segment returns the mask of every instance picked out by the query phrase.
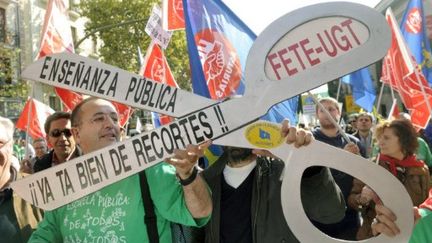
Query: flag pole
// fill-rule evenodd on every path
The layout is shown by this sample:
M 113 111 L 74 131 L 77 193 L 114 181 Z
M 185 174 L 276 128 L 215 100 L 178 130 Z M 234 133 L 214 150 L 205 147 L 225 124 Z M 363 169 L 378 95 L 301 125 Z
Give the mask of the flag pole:
M 376 104 L 377 110 L 377 114 L 379 114 L 380 107 L 382 95 L 383 95 L 383 92 L 385 84 L 381 81 L 382 85 L 381 86 L 380 92 L 377 100 L 377 106 Z
M 29 154 L 28 147 L 29 139 L 29 135 L 30 119 L 32 112 L 33 104 L 31 103 L 29 103 L 29 106 L 27 118 L 26 134 L 25 141 L 25 151 L 24 158 L 28 158 Z M 30 94 L 30 96 L 27 102 L 31 102 L 32 101 L 34 96 L 34 92 L 33 85 L 31 85 Z
M 390 120 L 395 109 L 397 104 L 397 100 L 395 99 L 393 99 L 393 101 L 389 114 L 387 119 Z
M 339 101 L 339 97 L 341 88 L 341 78 L 339 78 L 338 81 L 339 81 L 338 86 L 336 98 L 337 101 Z
M 334 119 L 328 111 L 313 95 L 310 91 L 307 91 L 308 95 L 312 98 L 315 104 L 326 114 L 333 125 L 337 128 L 339 132 L 346 141 L 347 143 L 351 143 L 351 140 L 350 140 L 345 132 L 335 119 Z
M 395 99 L 395 96 L 394 91 L 392 87 L 390 87 L 390 91 L 391 93 L 392 99 Z

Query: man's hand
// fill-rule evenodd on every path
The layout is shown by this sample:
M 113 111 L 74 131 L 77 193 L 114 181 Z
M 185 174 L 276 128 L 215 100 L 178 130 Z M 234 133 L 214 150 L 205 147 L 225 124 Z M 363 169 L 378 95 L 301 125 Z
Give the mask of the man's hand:
M 31 174 L 32 174 L 32 168 L 31 163 L 29 159 L 25 159 L 21 161 L 21 166 L 20 171 L 24 173 Z
M 189 178 L 193 171 L 193 167 L 197 164 L 198 159 L 204 155 L 204 151 L 212 144 L 210 140 L 198 145 L 187 145 L 185 150 L 181 150 L 177 149 L 174 150 L 174 156 L 165 161 L 169 163 L 174 166 L 179 177 L 183 179 Z
M 360 155 L 358 154 L 360 154 L 360 150 L 358 146 L 354 143 L 350 142 L 351 143 L 346 144 L 344 148 L 344 150 L 345 150 L 352 153 Z
M 186 204 L 189 211 L 194 218 L 199 218 L 208 217 L 212 211 L 212 200 L 206 183 L 199 173 L 194 179 L 193 177 L 194 167 L 197 163 L 198 159 L 204 155 L 204 151 L 211 145 L 211 141 L 208 141 L 199 145 L 188 145 L 185 150 L 176 149 L 173 157 L 165 161 L 169 163 L 175 167 L 178 176 L 183 180 L 192 180 L 182 186 Z
M 382 204 L 378 196 L 370 187 L 366 186 L 365 185 L 362 189 L 361 193 L 359 196 L 358 200 L 358 204 L 362 205 L 363 206 L 368 206 L 371 201 L 373 201 L 377 204 Z
M 393 237 L 400 233 L 400 229 L 398 227 L 395 222 L 397 218 L 395 214 L 388 208 L 383 205 L 381 205 L 377 204 L 375 208 L 376 213 L 376 217 L 373 222 L 371 226 L 372 230 L 372 234 L 375 236 L 381 233 L 385 234 L 386 236 Z
M 295 147 L 298 148 L 302 146 L 305 146 L 311 143 L 314 139 L 312 133 L 303 129 L 298 129 L 295 127 L 290 127 L 289 122 L 290 121 L 286 119 L 282 122 L 281 135 L 286 138 L 285 140 L 287 144 L 294 144 Z

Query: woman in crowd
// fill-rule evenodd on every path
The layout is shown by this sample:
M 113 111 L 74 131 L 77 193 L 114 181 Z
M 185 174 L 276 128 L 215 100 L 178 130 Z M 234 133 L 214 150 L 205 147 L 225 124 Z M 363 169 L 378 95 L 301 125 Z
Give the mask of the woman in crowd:
M 428 195 L 429 187 L 429 172 L 428 168 L 423 161 L 416 159 L 415 152 L 418 147 L 417 134 L 415 129 L 409 120 L 405 119 L 398 119 L 390 121 L 386 121 L 378 125 L 375 132 L 380 152 L 376 158 L 376 161 L 399 179 L 400 182 L 404 185 L 412 200 L 414 206 L 418 206 L 425 201 Z M 355 181 L 351 195 L 349 199 L 349 203 L 356 205 L 362 213 L 364 222 L 357 235 L 358 240 L 365 239 L 372 236 L 371 224 L 376 215 L 374 207 L 378 198 L 372 190 L 359 181 Z

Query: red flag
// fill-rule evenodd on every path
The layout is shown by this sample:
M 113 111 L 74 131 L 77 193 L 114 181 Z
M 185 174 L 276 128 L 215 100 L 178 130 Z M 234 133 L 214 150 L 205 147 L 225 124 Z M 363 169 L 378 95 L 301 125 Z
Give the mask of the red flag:
M 139 73 L 146 78 L 153 80 L 157 82 L 164 83 L 170 86 L 179 87 L 175 80 L 173 76 L 167 61 L 160 47 L 152 41 L 147 51 L 144 63 Z M 163 125 L 172 122 L 173 118 L 165 115 L 159 114 L 159 121 L 155 121 L 156 125 Z
M 400 111 L 399 111 L 397 103 L 397 101 L 398 100 L 394 99 L 389 113 L 388 120 L 390 120 L 397 119 L 399 116 Z
M 430 111 L 428 107 L 427 100 L 432 104 L 432 91 L 428 85 L 426 80 L 423 74 L 416 64 L 414 58 L 411 54 L 403 39 L 396 21 L 390 8 L 386 13 L 386 17 L 392 31 L 392 42 L 387 54 L 383 61 L 382 75 L 381 80 L 385 83 L 389 84 L 392 88 L 399 92 L 402 101 L 411 114 L 411 120 L 414 126 L 418 128 L 424 128 L 428 123 L 430 116 Z
M 27 125 L 29 122 L 28 134 L 34 139 L 47 137 L 44 130 L 44 125 L 47 117 L 55 112 L 48 106 L 34 99 L 30 98 L 26 103 L 22 112 L 16 124 L 16 128 L 23 131 L 27 131 Z
M 40 50 L 37 59 L 41 58 L 49 54 L 65 52 L 73 53 L 74 49 L 73 40 L 68 17 L 68 1 L 62 0 L 49 0 L 45 16 Z M 56 87 L 55 91 L 65 106 L 67 111 L 73 110 L 75 106 L 83 100 L 82 95 L 69 90 Z M 112 102 L 119 114 L 120 121 L 120 125 L 124 126 L 132 113 L 131 108 L 123 104 Z
M 163 29 L 169 31 L 174 30 L 185 29 L 185 23 L 183 9 L 183 5 L 182 0 L 163 0 L 163 4 L 162 21 Z
M 121 127 L 125 126 L 129 118 L 132 114 L 133 113 L 133 109 L 130 107 L 126 105 L 112 101 L 111 102 L 115 107 L 119 115 L 119 122 Z
M 68 1 L 64 0 L 49 0 L 45 16 L 41 37 L 40 49 L 36 59 L 55 53 L 68 52 L 73 53 L 74 49 L 73 40 L 68 15 Z M 56 93 L 68 110 L 72 110 L 83 98 L 80 94 L 61 88 L 55 88 Z

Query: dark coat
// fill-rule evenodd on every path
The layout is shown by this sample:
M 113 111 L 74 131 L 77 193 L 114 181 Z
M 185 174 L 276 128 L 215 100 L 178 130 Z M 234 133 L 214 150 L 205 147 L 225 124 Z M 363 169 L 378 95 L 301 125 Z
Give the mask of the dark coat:
M 357 231 L 360 226 L 360 218 L 358 212 L 354 209 L 347 205 L 347 209 L 345 214 L 345 218 L 341 221 L 337 223 L 333 224 L 322 224 L 318 222 L 313 222 L 315 226 L 325 233 L 333 237 L 341 239 L 350 240 L 355 240 Z M 335 169 L 331 169 L 331 172 L 335 180 L 342 192 L 344 196 L 345 202 L 348 202 L 351 191 L 353 187 L 353 180 L 354 178 L 350 175 Z M 333 137 L 329 137 L 322 133 L 321 129 L 317 128 L 312 131 L 313 135 L 316 140 L 326 143 L 335 147 L 343 149 L 347 143 L 340 133 Z M 359 139 L 352 135 L 347 134 L 348 138 L 359 147 L 361 156 L 365 157 L 366 152 L 363 146 L 360 142 Z
M 39 159 L 37 159 L 33 167 L 34 174 L 35 173 L 49 168 L 52 166 L 53 160 L 54 150 L 52 150 L 47 154 L 46 154 Z M 72 159 L 82 155 L 82 153 L 78 146 L 77 145 L 71 157 L 71 159 Z
M 281 201 L 281 188 L 282 182 L 280 179 L 285 165 L 283 161 L 258 158 L 255 172 L 251 204 L 252 226 L 253 241 L 256 243 L 279 242 L 298 242 L 288 226 L 284 218 Z M 345 203 L 339 189 L 336 185 L 332 177 L 328 168 L 319 168 L 318 172 L 307 178 L 303 177 L 302 182 L 301 195 L 306 214 L 311 218 L 322 223 L 331 223 L 339 221 L 344 217 Z M 219 236 L 220 222 L 221 176 L 227 160 L 226 156 L 222 155 L 212 166 L 205 170 L 202 174 L 212 191 L 213 209 L 211 220 L 205 227 L 205 229 L 195 229 L 195 242 L 202 242 L 211 243 L 220 242 Z M 318 206 L 316 201 L 320 201 Z
M 0 231 L 2 234 L 0 237 L 0 242 L 10 242 L 21 243 L 27 242 L 33 232 L 37 228 L 38 222 L 42 220 L 43 215 L 41 210 L 36 208 L 14 193 L 12 189 L 7 189 L 0 192 L 0 223 L 1 227 Z M 21 177 L 25 174 L 19 174 L 18 177 Z

